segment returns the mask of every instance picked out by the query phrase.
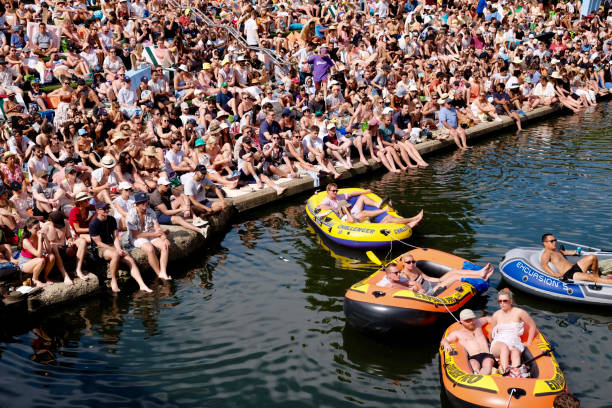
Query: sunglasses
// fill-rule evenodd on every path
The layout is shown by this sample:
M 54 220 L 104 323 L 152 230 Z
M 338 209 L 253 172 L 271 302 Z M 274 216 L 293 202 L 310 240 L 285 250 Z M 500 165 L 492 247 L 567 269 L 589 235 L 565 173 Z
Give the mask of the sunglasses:
M 508 299 L 498 299 L 498 303 L 500 304 L 504 303 L 508 303 L 511 301 Z
M 333 189 L 328 191 L 336 193 L 339 191 L 336 189 Z
M 546 242 L 557 242 L 557 239 L 551 239 L 553 240 L 549 240 Z
M 409 261 L 404 260 L 403 263 L 406 264 L 416 264 L 416 261 L 414 260 L 407 260 Z

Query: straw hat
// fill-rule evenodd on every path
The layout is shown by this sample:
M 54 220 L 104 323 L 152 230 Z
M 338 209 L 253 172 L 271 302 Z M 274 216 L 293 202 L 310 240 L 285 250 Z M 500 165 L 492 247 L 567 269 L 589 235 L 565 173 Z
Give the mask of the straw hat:
M 143 154 L 143 155 L 148 156 L 155 157 L 157 156 L 157 152 L 155 147 L 153 146 L 147 146 L 144 151 Z
M 562 79 L 562 78 L 559 72 L 558 71 L 554 71 L 550 76 L 551 78 L 558 79 Z
M 7 161 L 9 157 L 16 157 L 17 155 L 15 153 L 8 151 L 2 155 L 2 159 L 1 160 L 2 162 L 6 162 Z
M 129 137 L 125 135 L 121 132 L 116 132 L 113 136 L 111 140 L 112 143 L 114 143 L 120 140 L 128 139 Z
M 208 129 L 208 133 L 212 135 L 220 132 L 221 131 L 220 122 L 217 120 L 213 120 L 210 124 Z
M 87 201 L 91 199 L 92 197 L 87 193 L 83 191 L 76 194 L 74 200 L 76 202 Z
M 103 167 L 111 169 L 112 168 L 116 166 L 116 160 L 111 156 L 107 155 L 103 157 L 100 162 L 101 163 Z

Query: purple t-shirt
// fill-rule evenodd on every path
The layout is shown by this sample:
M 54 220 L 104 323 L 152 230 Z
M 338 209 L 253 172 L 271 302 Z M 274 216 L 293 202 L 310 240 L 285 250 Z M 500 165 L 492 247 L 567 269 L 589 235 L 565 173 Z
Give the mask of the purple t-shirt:
M 327 79 L 329 69 L 335 64 L 333 62 L 329 56 L 313 55 L 308 59 L 308 63 L 313 65 L 313 80 L 316 82 L 320 82 Z

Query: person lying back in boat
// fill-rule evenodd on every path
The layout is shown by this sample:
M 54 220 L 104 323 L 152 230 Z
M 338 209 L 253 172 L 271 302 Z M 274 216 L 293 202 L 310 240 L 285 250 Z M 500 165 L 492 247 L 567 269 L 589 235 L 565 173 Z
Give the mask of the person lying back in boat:
M 481 328 L 488 323 L 491 318 L 487 317 L 477 318 L 472 309 L 463 309 L 460 314 L 460 323 L 464 328 L 454 331 L 446 337 L 442 339 L 441 344 L 445 352 L 450 353 L 453 349 L 450 343 L 459 343 L 466 351 L 468 358 L 468 362 L 474 374 L 490 375 L 495 362 L 494 356 L 489 353 L 489 343 Z
M 400 267 L 395 263 L 393 262 L 385 266 L 385 276 L 375 285 L 386 288 L 402 289 L 406 289 L 417 290 L 413 283 L 406 280 L 402 280 L 400 276 Z
M 348 193 L 338 194 L 338 186 L 334 183 L 329 183 L 326 188 L 328 195 L 317 207 L 317 209 L 324 210 L 332 210 L 340 217 L 346 216 L 346 222 L 352 223 L 357 222 L 363 222 L 369 218 L 373 218 L 385 213 L 391 209 L 391 202 L 384 199 L 378 203 L 366 196 L 373 191 L 368 189 L 360 191 Z M 423 210 L 415 216 L 410 218 L 396 217 L 387 214 L 379 223 L 393 223 L 406 224 L 413 228 L 420 222 L 423 217 Z M 359 197 L 354 205 L 350 206 L 347 201 L 351 198 L 357 196 Z M 364 210 L 365 205 L 379 208 L 375 210 Z M 382 208 L 388 201 L 389 207 L 384 209 Z
M 505 372 L 509 371 L 510 377 L 525 377 L 527 372 L 524 368 L 521 371 L 521 356 L 525 347 L 530 345 L 536 333 L 536 324 L 526 311 L 515 306 L 513 302 L 513 294 L 509 289 L 505 288 L 498 292 L 498 303 L 501 309 L 496 311 L 491 318 L 490 322 L 493 328 L 491 332 L 491 353 L 499 359 L 502 371 Z M 529 331 L 527 341 L 523 344 L 520 336 L 524 333 L 524 324 L 527 324 Z
M 402 270 L 401 277 L 409 282 L 413 282 L 417 292 L 432 296 L 436 296 L 452 284 L 464 278 L 475 278 L 487 281 L 494 272 L 494 267 L 488 264 L 480 270 L 476 271 L 472 270 L 452 269 L 447 272 L 440 278 L 433 278 L 423 273 L 418 267 L 412 254 L 407 253 L 400 259 L 403 265 Z
M 577 251 L 562 251 L 556 249 L 557 240 L 552 233 L 547 233 L 542 236 L 542 243 L 544 247 L 544 251 L 541 257 L 541 266 L 545 272 L 552 276 L 561 280 L 566 281 L 570 279 L 574 280 L 587 281 L 601 283 L 610 283 L 610 280 L 599 276 L 598 260 L 595 255 L 588 255 L 581 258 L 573 266 L 566 258 L 566 256 L 578 256 L 581 254 Z M 557 270 L 563 272 L 555 272 L 549 265 L 549 261 L 553 264 Z M 591 270 L 592 274 L 586 271 Z

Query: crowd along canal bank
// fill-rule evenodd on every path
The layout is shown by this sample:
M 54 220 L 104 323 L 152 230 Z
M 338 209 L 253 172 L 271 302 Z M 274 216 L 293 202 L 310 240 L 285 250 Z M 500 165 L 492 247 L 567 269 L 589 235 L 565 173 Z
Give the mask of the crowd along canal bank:
M 230 192 L 226 200 L 228 207 L 223 211 L 208 218 L 210 227 L 206 237 L 178 226 L 165 226 L 169 231 L 168 237 L 172 244 L 169 255 L 169 262 L 195 257 L 207 244 L 218 242 L 219 239 L 236 219 L 237 213 L 242 213 L 291 196 L 313 190 L 325 182 L 303 174 L 300 178 L 284 181 L 280 185 L 287 188 L 285 193 L 280 197 L 270 188 L 257 191 L 246 191 L 242 189 Z M 71 287 L 59 282 L 23 296 L 13 296 L 4 298 L 0 310 L 0 315 L 21 315 L 40 311 L 52 306 L 62 305 L 108 289 L 110 277 L 107 273 L 107 263 L 103 261 L 88 262 L 85 268 L 90 278 L 86 281 L 77 278 Z M 502 122 L 482 122 L 466 130 L 467 140 L 473 145 L 476 140 L 486 137 L 491 137 L 515 126 L 515 121 L 506 116 L 502 116 Z M 522 116 L 522 123 L 527 124 L 569 112 L 558 105 L 550 107 L 540 107 Z M 430 156 L 454 148 L 456 143 L 452 140 L 428 140 L 416 146 L 420 154 Z M 357 161 L 351 170 L 340 168 L 341 177 L 337 181 L 347 180 L 357 176 L 381 170 L 382 164 L 371 161 L 369 168 Z M 150 271 L 144 252 L 137 248 L 130 252 L 142 271 Z M 611 99 L 612 94 L 610 93 L 597 99 L 601 102 Z M 120 270 L 120 277 L 127 278 L 130 274 L 124 270 Z

